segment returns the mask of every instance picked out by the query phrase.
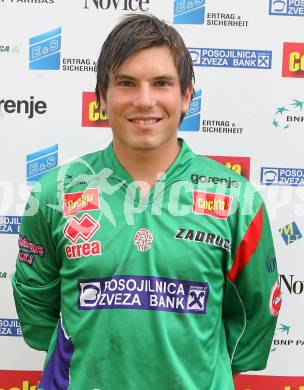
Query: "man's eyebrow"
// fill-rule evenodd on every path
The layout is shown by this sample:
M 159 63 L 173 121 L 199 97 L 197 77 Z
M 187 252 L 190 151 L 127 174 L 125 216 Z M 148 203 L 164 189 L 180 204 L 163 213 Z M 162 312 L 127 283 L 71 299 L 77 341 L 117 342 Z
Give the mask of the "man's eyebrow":
M 167 74 L 163 74 L 165 75 L 161 75 L 154 77 L 153 77 L 150 79 L 157 81 L 157 80 L 161 80 L 176 81 L 178 78 L 175 76 L 174 76 Z M 120 80 L 122 79 L 135 80 L 133 81 L 137 80 L 136 77 L 130 76 L 132 75 L 124 74 L 116 74 L 116 77 L 115 75 L 114 80 Z

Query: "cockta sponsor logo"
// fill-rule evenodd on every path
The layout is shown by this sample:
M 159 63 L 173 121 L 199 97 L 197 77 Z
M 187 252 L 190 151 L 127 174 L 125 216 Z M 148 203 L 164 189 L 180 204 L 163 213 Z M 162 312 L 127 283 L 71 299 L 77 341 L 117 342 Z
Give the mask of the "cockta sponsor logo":
M 260 183 L 264 185 L 270 185 L 291 186 L 304 186 L 304 168 L 289 168 L 267 167 L 262 167 L 261 170 Z
M 205 48 L 189 48 L 190 53 L 193 61 L 193 66 L 216 67 L 243 68 L 267 69 L 271 69 L 272 63 L 272 52 L 267 50 L 253 50 L 239 49 Z
M 222 219 L 227 219 L 231 208 L 233 197 L 226 195 L 217 193 L 213 193 L 201 191 L 193 191 L 193 205 L 192 210 L 194 214 L 199 214 L 206 215 L 217 218 Z
M 22 218 L 19 216 L 0 216 L 0 234 L 19 234 L 21 221 Z
M 304 0 L 269 0 L 269 14 L 271 15 L 292 16 L 304 16 Z
M 235 390 L 259 390 L 263 389 L 272 390 L 304 390 L 304 382 L 303 377 L 299 377 L 275 376 L 270 375 L 266 376 L 254 375 L 237 375 L 235 378 Z
M 21 336 L 22 334 L 19 320 L 15 319 L 12 319 L 0 318 L 0 336 Z
M 120 275 L 108 278 L 85 280 L 79 280 L 78 286 L 79 290 L 78 307 L 81 310 L 112 309 L 126 309 L 167 311 L 181 313 L 204 314 L 206 313 L 209 290 L 209 283 L 164 278 L 148 276 L 141 276 Z
M 58 165 L 58 144 L 31 154 L 27 155 L 26 160 L 27 160 L 26 171 L 27 181 L 29 185 L 33 184 L 39 180 L 45 173 L 50 171 Z
M 294 275 L 292 274 L 288 275 L 280 274 L 279 282 L 282 293 L 287 292 L 292 295 L 299 295 L 303 294 L 304 290 L 304 281 L 302 280 L 297 280 L 298 278 Z
M 60 67 L 61 31 L 61 26 L 55 29 L 41 34 L 33 37 L 29 39 L 29 70 L 58 70 Z
M 282 72 L 282 76 L 285 77 L 304 78 L 304 43 L 286 42 L 283 45 L 283 55 Z
M 63 198 L 64 208 L 64 217 L 69 216 L 77 213 L 81 211 L 97 210 L 100 209 L 99 188 L 89 188 L 82 192 L 64 194 Z
M 37 371 L 29 371 L 7 370 L 0 370 L 0 390 L 36 390 L 37 388 L 36 386 L 41 375 L 41 372 Z
M 10 114 L 26 114 L 29 119 L 33 118 L 35 114 L 41 115 L 46 113 L 47 109 L 47 104 L 44 100 L 39 100 L 35 101 L 35 97 L 31 95 L 29 99 L 19 99 L 15 100 L 11 99 L 0 99 L 0 113 L 5 112 L 3 113 Z
M 300 128 L 304 122 L 304 112 L 302 112 L 304 105 L 304 100 L 294 99 L 293 98 L 293 102 L 279 107 L 276 107 L 272 124 L 275 128 L 286 129 L 290 128 L 293 125 L 298 125 Z
M 302 235 L 298 227 L 295 222 L 293 222 L 279 229 L 279 231 L 286 245 L 288 245 L 302 238 Z
M 203 24 L 205 17 L 205 0 L 174 0 L 174 15 L 173 20 L 174 24 Z
M 94 92 L 83 92 L 82 97 L 82 127 L 109 127 L 108 119 L 105 113 L 103 113 L 97 105 L 96 96 Z
M 84 9 L 93 9 L 102 11 L 111 10 L 116 10 L 137 12 L 142 11 L 140 12 L 145 12 L 149 11 L 150 0 L 84 0 Z
M 224 156 L 210 156 L 210 155 L 206 157 L 208 157 L 224 165 L 228 168 L 237 173 L 243 176 L 249 180 L 250 174 L 250 157 L 246 157 Z
M 243 128 L 235 124 L 235 122 L 226 121 L 214 120 L 210 120 L 204 119 L 202 122 L 202 132 L 206 133 L 219 134 L 243 134 Z
M 231 245 L 230 241 L 218 235 L 216 235 L 212 233 L 208 233 L 201 231 L 196 231 L 192 229 L 180 228 L 179 228 L 177 233 L 175 234 L 174 238 L 178 240 L 186 240 L 195 242 L 200 243 L 204 243 L 222 248 L 228 251 L 231 251 Z
M 68 259 L 73 259 L 83 257 L 101 255 L 101 245 L 100 241 L 96 241 L 88 242 L 93 236 L 100 227 L 100 224 L 92 217 L 88 213 L 84 213 L 80 219 L 75 216 L 69 219 L 63 231 L 64 235 L 74 245 L 66 245 L 65 248 L 66 255 Z M 81 239 L 85 242 L 77 243 L 79 239 Z
M 277 316 L 278 316 L 281 306 L 282 302 L 281 293 L 280 287 L 278 281 L 276 281 L 271 291 L 271 293 L 269 303 L 269 309 L 271 314 L 276 317 Z
M 194 96 L 188 111 L 185 116 L 179 127 L 180 132 L 181 131 L 199 131 L 200 129 L 200 119 L 202 100 L 202 90 L 198 90 L 194 92 Z
M 24 236 L 20 235 L 19 236 L 18 244 L 19 246 L 19 250 L 18 257 L 19 261 L 32 265 L 34 260 L 34 256 L 37 255 L 40 257 L 44 257 L 44 248 L 42 245 L 34 243 L 33 241 L 28 240 L 28 238 Z

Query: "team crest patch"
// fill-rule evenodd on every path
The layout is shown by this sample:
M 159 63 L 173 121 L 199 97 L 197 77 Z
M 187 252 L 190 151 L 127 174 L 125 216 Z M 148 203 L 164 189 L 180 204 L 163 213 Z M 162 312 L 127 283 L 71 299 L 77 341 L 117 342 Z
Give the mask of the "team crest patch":
M 276 281 L 272 289 L 271 293 L 270 300 L 269 304 L 270 312 L 273 316 L 277 316 L 279 313 L 282 301 L 280 287 L 278 282 Z
M 153 235 L 149 230 L 145 228 L 140 228 L 136 233 L 134 237 L 134 245 L 136 245 L 139 252 L 147 252 L 151 247 L 150 243 L 151 244 L 153 240 Z
M 233 197 L 228 195 L 218 193 L 214 193 L 201 191 L 193 191 L 193 198 L 192 213 L 206 215 L 221 219 L 227 219 L 232 205 Z
M 64 215 L 65 217 L 76 214 L 81 211 L 97 210 L 100 209 L 100 205 L 99 190 L 98 188 L 89 188 L 82 192 L 68 193 L 63 195 Z

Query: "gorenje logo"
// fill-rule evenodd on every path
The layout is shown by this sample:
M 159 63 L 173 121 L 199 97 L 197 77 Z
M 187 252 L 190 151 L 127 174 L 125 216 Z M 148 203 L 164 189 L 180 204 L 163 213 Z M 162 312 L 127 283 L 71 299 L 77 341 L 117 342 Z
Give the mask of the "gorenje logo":
M 193 66 L 216 67 L 247 68 L 266 69 L 271 69 L 272 63 L 272 52 L 264 50 L 255 50 L 233 49 L 207 48 L 189 48 L 190 53 L 193 61 Z
M 29 185 L 33 184 L 41 178 L 44 174 L 52 169 L 58 165 L 58 144 L 50 147 L 31 154 L 27 156 L 27 181 Z
M 300 168 L 288 168 L 266 167 L 262 167 L 261 172 L 260 183 L 264 185 L 271 185 L 292 186 L 304 186 L 304 169 Z
M 303 78 L 304 76 L 304 43 L 284 42 L 283 47 L 283 56 L 282 73 L 282 77 L 286 77 Z
M 109 127 L 108 117 L 100 111 L 97 107 L 96 96 L 94 92 L 83 92 L 82 101 L 82 127 Z
M 200 129 L 200 121 L 201 103 L 202 99 L 201 95 L 203 91 L 199 90 L 194 92 L 194 96 L 188 111 L 185 116 L 179 127 L 180 132 L 181 131 L 199 131 Z
M 146 12 L 149 10 L 149 6 L 150 0 L 85 0 L 84 3 L 85 1 L 84 9 L 89 9 L 89 5 L 94 5 L 96 9 L 105 10 L 109 10 L 107 9 L 114 8 L 116 11 L 118 8 L 124 11 L 131 11 L 135 12 L 137 11 Z
M 270 0 L 269 3 L 269 14 L 272 15 L 293 16 L 304 16 L 304 0 Z
M 290 127 L 294 124 L 300 124 L 304 123 L 304 111 L 302 115 L 298 115 L 302 110 L 304 106 L 304 100 L 293 99 L 293 103 L 278 107 L 276 109 L 272 123 L 276 128 L 286 129 Z
M 174 24 L 203 24 L 205 16 L 205 0 L 174 0 Z
M 29 43 L 29 70 L 56 70 L 60 68 L 60 59 L 61 37 L 61 27 L 55 29 L 37 36 L 30 38 Z
M 279 229 L 279 231 L 286 245 L 288 245 L 302 238 L 302 235 L 298 227 L 295 222 L 293 222 Z
M 24 113 L 27 114 L 29 119 L 32 119 L 35 113 L 40 115 L 46 113 L 47 109 L 47 105 L 45 101 L 39 100 L 35 102 L 35 100 L 34 96 L 30 96 L 30 99 L 28 100 L 23 99 L 14 101 L 15 100 L 0 100 L 0 112 L 1 114 L 1 109 L 3 106 L 3 111 L 9 114 L 15 114 L 13 113 L 22 114 Z
M 0 216 L 0 234 L 19 234 L 21 221 L 21 217 L 19 216 Z

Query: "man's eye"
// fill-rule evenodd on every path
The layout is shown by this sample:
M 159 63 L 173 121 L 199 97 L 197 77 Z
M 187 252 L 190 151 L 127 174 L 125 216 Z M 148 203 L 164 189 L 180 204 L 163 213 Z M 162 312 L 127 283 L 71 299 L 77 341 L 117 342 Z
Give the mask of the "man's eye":
M 160 80 L 162 81 L 157 81 L 156 85 L 160 87 L 166 87 L 170 85 L 168 81 Z
M 128 80 L 122 80 L 118 82 L 119 86 L 124 87 L 128 87 L 132 86 L 132 82 Z

